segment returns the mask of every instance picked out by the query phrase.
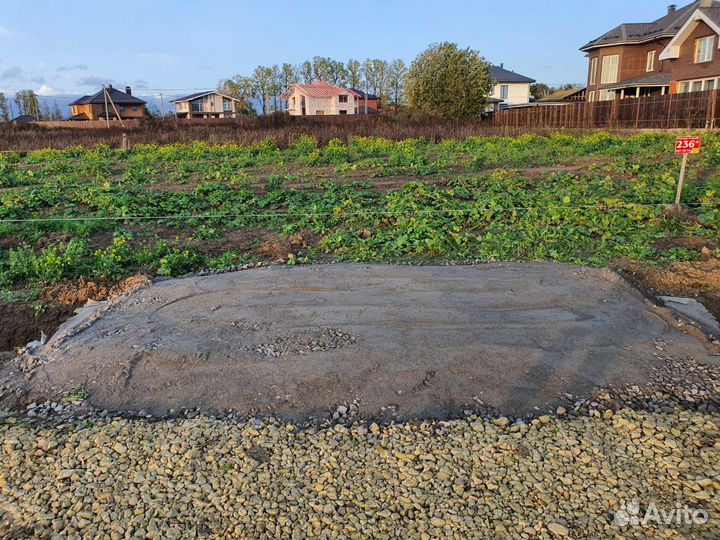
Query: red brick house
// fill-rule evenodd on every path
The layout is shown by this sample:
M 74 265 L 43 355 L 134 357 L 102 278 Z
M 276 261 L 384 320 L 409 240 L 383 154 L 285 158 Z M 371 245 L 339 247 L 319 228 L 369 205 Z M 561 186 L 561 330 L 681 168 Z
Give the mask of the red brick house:
M 669 6 L 666 14 L 658 19 L 648 23 L 624 23 L 580 48 L 588 57 L 588 82 L 586 95 L 588 101 L 602 101 L 628 97 L 717 89 L 720 70 L 718 49 L 720 38 L 720 0 L 698 0 L 679 9 L 674 5 Z

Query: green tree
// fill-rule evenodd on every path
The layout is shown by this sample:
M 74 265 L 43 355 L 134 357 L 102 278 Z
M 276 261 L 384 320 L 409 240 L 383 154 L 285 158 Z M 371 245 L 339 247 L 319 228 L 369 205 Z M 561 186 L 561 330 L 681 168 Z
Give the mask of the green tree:
M 351 88 L 360 88 L 362 84 L 362 64 L 357 60 L 353 59 L 349 59 L 346 66 L 347 74 L 347 85 Z
M 29 89 L 27 90 L 21 90 L 16 92 L 15 97 L 15 102 L 19 112 L 19 115 L 28 115 L 38 119 L 41 117 L 38 98 L 34 91 Z
M 410 107 L 424 112 L 437 114 L 450 118 L 480 118 L 484 113 L 488 97 L 494 86 L 491 74 L 491 66 L 475 51 L 469 48 L 461 49 L 455 44 L 447 42 L 433 44 L 412 62 L 405 81 L 405 92 Z
M 269 102 L 276 88 L 275 79 L 275 74 L 272 67 L 258 66 L 254 71 L 252 77 L 253 83 L 254 97 L 259 100 L 263 115 L 268 114 L 269 110 Z
M 0 92 L 0 122 L 9 122 L 11 118 L 10 117 L 10 109 L 9 104 L 5 95 Z
M 531 95 L 538 99 L 546 96 L 553 92 L 552 88 L 546 84 L 542 83 L 535 83 L 530 85 L 530 91 Z
M 387 95 L 387 89 L 389 70 L 389 66 L 387 61 L 379 59 L 366 59 L 363 65 L 363 73 L 368 91 L 373 94 L 377 95 L 381 104 L 385 103 Z
M 254 83 L 251 78 L 240 75 L 236 75 L 230 79 L 221 80 L 218 84 L 217 91 L 232 97 L 238 100 L 235 105 L 235 113 L 243 115 L 255 115 L 257 112 L 252 104 L 252 99 L 254 95 Z
M 407 67 L 403 60 L 399 59 L 395 59 L 389 64 L 388 73 L 388 92 L 389 102 L 393 103 L 396 107 L 402 102 L 404 97 L 403 92 L 403 82 L 407 73 Z
M 310 61 L 306 61 L 298 66 L 298 79 L 302 81 L 304 84 L 308 84 L 314 82 L 313 65 Z

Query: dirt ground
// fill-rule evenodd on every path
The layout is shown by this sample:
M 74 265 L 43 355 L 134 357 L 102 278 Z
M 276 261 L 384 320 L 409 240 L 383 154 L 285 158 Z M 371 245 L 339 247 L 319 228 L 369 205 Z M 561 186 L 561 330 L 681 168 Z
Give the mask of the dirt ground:
M 356 400 L 364 417 L 450 417 L 478 404 L 506 414 L 523 414 L 557 406 L 563 393 L 580 395 L 608 385 L 642 384 L 647 381 L 660 343 L 666 354 L 692 357 L 701 362 L 717 363 L 701 340 L 678 330 L 666 309 L 654 307 L 636 290 L 614 272 L 549 263 L 496 263 L 476 266 L 331 265 L 263 268 L 231 273 L 157 282 L 119 300 L 79 333 L 51 341 L 30 364 L 26 358 L 6 364 L 2 373 L 6 381 L 26 369 L 28 399 L 53 397 L 81 384 L 90 392 L 91 405 L 117 411 L 148 411 L 156 415 L 193 406 L 207 412 L 235 411 L 246 414 L 270 414 L 295 419 L 321 415 Z
M 711 259 L 704 261 L 678 263 L 662 266 L 643 265 L 638 263 L 629 263 L 621 267 L 628 278 L 642 288 L 656 295 L 663 295 L 695 298 L 700 302 L 720 321 L 720 259 Z

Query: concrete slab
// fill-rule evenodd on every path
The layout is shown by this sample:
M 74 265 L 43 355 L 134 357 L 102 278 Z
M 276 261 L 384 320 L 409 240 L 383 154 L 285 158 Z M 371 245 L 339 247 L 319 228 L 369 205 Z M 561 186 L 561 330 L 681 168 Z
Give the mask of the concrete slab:
M 228 410 L 265 413 L 296 419 L 326 414 L 341 404 L 359 399 L 361 415 L 381 416 L 394 409 L 400 418 L 453 416 L 478 399 L 504 413 L 520 414 L 559 404 L 559 393 L 580 394 L 608 384 L 643 384 L 654 361 L 655 340 L 663 339 L 665 352 L 712 362 L 701 342 L 669 326 L 666 309 L 653 307 L 640 293 L 611 271 L 556 264 L 499 263 L 474 266 L 404 266 L 345 264 L 262 268 L 227 274 L 162 281 L 138 291 L 112 305 L 79 331 L 45 345 L 30 382 L 37 394 L 84 384 L 91 393 L 91 404 L 113 410 L 144 410 L 154 413 L 196 406 L 207 412 Z

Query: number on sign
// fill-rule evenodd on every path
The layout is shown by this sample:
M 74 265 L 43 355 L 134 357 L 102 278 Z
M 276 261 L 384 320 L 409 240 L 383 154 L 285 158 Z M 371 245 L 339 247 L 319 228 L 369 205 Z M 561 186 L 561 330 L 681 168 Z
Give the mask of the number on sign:
M 678 137 L 676 140 L 675 149 L 675 153 L 680 155 L 689 154 L 695 154 L 700 152 L 702 139 L 699 137 Z

